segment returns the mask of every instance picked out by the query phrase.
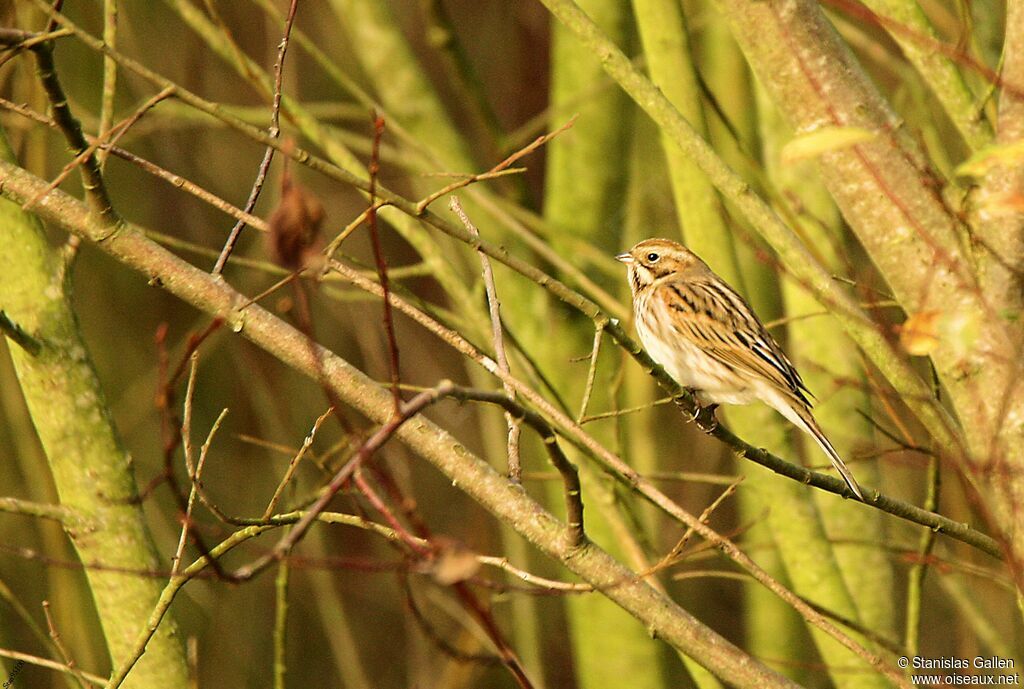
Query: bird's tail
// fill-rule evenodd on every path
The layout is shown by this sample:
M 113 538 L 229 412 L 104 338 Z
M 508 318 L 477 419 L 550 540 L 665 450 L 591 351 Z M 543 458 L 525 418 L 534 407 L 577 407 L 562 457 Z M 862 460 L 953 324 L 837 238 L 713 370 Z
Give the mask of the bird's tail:
M 864 503 L 865 499 L 860 487 L 845 463 L 820 428 L 809 410 L 799 407 L 794 410 L 799 419 L 798 426 L 813 437 L 817 443 L 829 458 L 834 466 L 853 493 Z

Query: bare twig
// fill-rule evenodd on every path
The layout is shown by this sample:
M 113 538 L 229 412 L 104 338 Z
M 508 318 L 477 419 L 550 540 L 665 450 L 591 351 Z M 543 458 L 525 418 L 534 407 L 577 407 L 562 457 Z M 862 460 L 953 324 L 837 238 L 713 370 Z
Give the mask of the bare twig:
M 274 89 L 272 102 L 271 123 L 268 133 L 271 139 L 277 140 L 280 135 L 280 110 L 281 106 L 284 62 L 289 43 L 291 31 L 294 21 L 298 0 L 291 0 L 285 24 L 284 34 L 278 50 L 278 54 L 274 67 Z M 248 199 L 244 208 L 245 213 L 251 213 L 254 209 L 262 189 L 276 149 L 268 144 Z M 246 223 L 240 219 L 231 230 L 222 250 L 212 271 L 213 276 L 221 274 Z
M 184 402 L 181 429 L 182 447 L 188 475 L 192 478 L 190 493 L 187 501 L 187 505 L 182 515 L 182 528 L 176 552 L 172 559 L 171 575 L 175 575 L 187 541 L 191 519 L 191 515 L 195 494 L 195 470 L 193 460 L 193 448 L 191 436 L 191 424 L 194 390 L 197 373 L 198 352 L 192 352 L 189 358 L 190 365 Z M 162 357 L 162 363 L 167 360 Z
M 694 528 L 688 527 L 680 539 L 667 555 L 662 558 L 658 563 L 645 573 L 645 575 L 659 571 L 677 562 L 680 555 L 687 544 L 694 534 Z M 731 483 L 701 514 L 699 518 L 701 523 L 706 524 L 715 510 L 729 497 L 734 494 L 739 485 L 743 480 L 742 476 Z
M 66 665 L 44 658 L 21 652 L 0 648 L 0 657 L 4 657 L 53 670 L 74 675 L 75 671 Z M 78 670 L 78 672 L 86 681 L 95 686 L 101 687 L 106 684 L 107 679 L 94 674 Z
M 111 128 L 113 121 L 115 102 L 117 74 L 117 64 L 115 60 L 106 54 L 103 58 L 103 83 L 98 131 L 104 132 Z M 118 19 L 118 0 L 104 0 L 104 24 L 103 37 L 104 43 L 116 48 L 117 43 Z M 96 155 L 101 168 L 105 163 L 109 150 L 102 150 Z
M 42 345 L 41 341 L 31 335 L 15 322 L 2 310 L 0 310 L 0 333 L 4 334 L 16 344 L 32 356 L 36 356 L 42 351 Z
M 78 681 L 82 689 L 86 687 L 89 682 L 77 666 L 71 655 L 69 650 L 63 642 L 54 622 L 50 609 L 50 602 L 45 599 L 42 603 L 43 609 L 48 631 L 55 647 L 60 654 L 67 668 L 75 677 Z
M 316 435 L 321 425 L 333 412 L 335 408 L 331 407 L 316 419 L 310 432 L 305 438 L 299 451 L 294 454 L 284 475 L 278 485 L 264 512 L 262 519 L 267 521 L 274 512 L 284 490 L 289 483 L 299 464 L 314 442 Z
M 418 395 L 402 405 L 398 413 L 393 415 L 391 420 L 364 442 L 354 457 L 337 472 L 320 497 L 307 511 L 305 515 L 287 535 L 282 538 L 270 553 L 251 564 L 243 566 L 235 572 L 233 578 L 239 581 L 249 579 L 272 562 L 279 559 L 295 545 L 305 534 L 312 523 L 349 479 L 354 471 L 388 441 L 391 437 L 407 420 L 446 395 L 455 386 L 449 381 L 443 381 L 435 387 Z
M 534 141 L 515 152 L 486 172 L 467 176 L 431 194 L 415 205 L 416 215 L 422 215 L 432 202 L 445 195 L 474 183 L 513 172 L 507 169 L 518 160 L 528 155 L 573 126 L 577 117 L 574 115 L 570 120 L 553 132 L 537 137 Z
M 38 67 L 38 75 L 43 85 L 53 113 L 53 118 L 64 135 L 73 154 L 77 156 L 87 151 L 88 146 L 79 122 L 71 111 L 68 100 L 57 74 L 53 56 L 53 47 L 51 42 L 43 42 L 32 46 L 32 52 L 36 59 Z M 122 220 L 113 207 L 106 188 L 98 162 L 92 152 L 87 154 L 80 167 L 86 198 L 91 210 L 104 220 L 106 224 L 113 228 L 121 224 Z M 54 14 L 50 24 L 58 20 L 59 15 Z
M 581 418 L 578 422 L 581 426 L 595 421 L 623 416 L 648 410 L 654 407 L 666 404 L 672 402 L 672 397 L 663 397 L 642 405 L 590 415 Z
M 600 322 L 596 324 L 592 349 L 589 359 L 588 373 L 579 413 L 577 416 L 577 423 L 582 425 L 587 417 L 586 413 L 592 393 L 596 376 L 597 363 L 600 351 L 603 333 L 604 333 L 604 323 Z
M 906 655 L 917 656 L 919 649 L 919 630 L 924 582 L 928 569 L 928 563 L 936 538 L 935 531 L 926 528 L 920 534 L 917 552 L 917 558 L 912 564 L 908 573 L 904 647 Z M 931 510 L 937 509 L 941 484 L 941 476 L 938 456 L 929 456 L 927 492 L 923 508 Z
M 385 297 L 383 306 L 384 324 L 390 360 L 389 368 L 395 413 L 397 415 L 401 407 L 400 384 L 400 371 L 399 352 L 394 329 L 394 324 L 390 301 L 387 297 L 390 291 L 387 268 L 379 235 L 377 220 L 377 205 L 376 201 L 377 185 L 380 164 L 379 160 L 380 142 L 386 125 L 383 117 L 375 116 L 374 121 L 373 147 L 368 169 L 369 177 L 369 205 L 366 216 L 371 238 L 375 263 L 378 273 L 378 279 Z
M 407 546 L 418 556 L 425 556 L 433 552 L 434 546 L 429 542 L 425 545 L 403 525 L 366 479 L 361 467 L 357 466 L 353 473 L 353 479 L 357 488 L 384 519 L 399 538 L 399 542 Z
M 417 203 L 416 208 L 421 213 L 425 211 L 428 206 L 438 199 L 457 190 L 479 182 L 515 174 L 520 174 L 526 171 L 526 168 L 512 168 L 508 169 L 498 170 L 493 169 L 484 173 L 464 174 L 455 174 L 459 179 L 432 193 Z
M 90 142 L 88 146 L 71 160 L 50 183 L 46 188 L 23 205 L 22 209 L 28 211 L 54 189 L 58 187 L 76 167 L 85 163 L 87 159 L 99 153 L 100 149 L 110 147 L 116 144 L 124 134 L 150 110 L 159 103 L 172 95 L 175 89 L 171 87 L 166 87 L 157 94 L 146 101 L 130 116 L 108 130 L 103 130 L 98 137 L 86 137 Z
M 172 562 L 172 576 L 177 574 L 192 521 L 192 512 L 202 479 L 202 472 L 214 437 L 221 426 L 228 412 L 226 407 L 220 413 L 208 432 L 206 439 L 200 449 L 199 457 L 194 467 L 191 461 L 191 448 L 186 444 L 185 458 L 190 482 L 190 489 L 185 512 L 182 522 L 182 529 L 177 551 Z M 186 404 L 190 410 L 194 384 L 194 363 L 189 382 L 189 391 L 186 396 Z M 191 411 L 188 412 L 187 432 L 183 423 L 183 435 L 191 433 Z
M 506 374 L 510 373 L 509 361 L 505 350 L 499 303 L 491 264 L 486 254 L 478 251 L 489 309 L 497 366 Z M 510 412 L 506 411 L 505 415 L 508 428 L 507 447 L 508 477 L 515 483 L 520 483 L 522 471 L 519 444 L 521 431 L 518 424 Z M 451 195 L 449 207 L 460 219 L 472 236 L 479 238 L 480 234 L 478 229 L 465 212 L 457 196 Z M 511 385 L 504 383 L 506 397 L 515 400 L 515 392 Z
M 4 46 L 7 50 L 8 54 L 0 58 L 0 66 L 4 65 L 9 60 L 24 51 L 32 49 L 36 44 L 52 41 L 56 39 L 74 35 L 69 29 L 62 29 L 46 32 L 34 32 L 8 27 L 0 27 L 0 46 Z
M 576 546 L 582 545 L 586 539 L 583 518 L 584 507 L 582 501 L 578 470 L 565 455 L 557 441 L 557 437 L 553 428 L 542 416 L 524 407 L 510 397 L 496 392 L 477 390 L 461 387 L 454 387 L 446 394 L 454 399 L 479 401 L 500 406 L 518 422 L 524 422 L 540 435 L 551 462 L 562 478 L 566 508 L 566 520 L 569 532 L 569 542 Z
M 144 171 L 162 179 L 177 188 L 181 189 L 223 212 L 242 221 L 262 232 L 268 231 L 267 222 L 261 218 L 245 212 L 186 178 L 169 171 L 125 149 L 106 143 L 101 143 L 98 151 L 108 152 L 139 167 Z M 59 128 L 53 119 L 35 111 L 24 105 L 0 97 L 0 107 L 26 118 L 52 128 Z M 99 138 L 86 134 L 87 141 L 91 144 L 99 143 Z M 215 258 L 220 253 L 214 253 Z
M 275 583 L 275 607 L 273 637 L 273 689 L 285 689 L 285 683 L 287 668 L 287 657 L 286 652 L 287 644 L 288 593 L 291 567 L 287 560 L 283 560 L 279 566 Z

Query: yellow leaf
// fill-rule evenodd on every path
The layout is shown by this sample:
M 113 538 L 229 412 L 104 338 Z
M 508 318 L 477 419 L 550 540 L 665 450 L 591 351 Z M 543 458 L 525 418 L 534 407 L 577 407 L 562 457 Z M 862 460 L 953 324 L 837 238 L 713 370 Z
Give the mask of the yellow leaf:
M 782 148 L 780 159 L 785 163 L 816 157 L 825 153 L 850 147 L 874 139 L 877 133 L 858 127 L 826 126 L 811 132 L 794 137 Z
M 956 168 L 955 175 L 965 177 L 982 177 L 995 167 L 1000 166 L 1012 166 L 1019 165 L 1024 159 L 1024 140 L 1006 144 L 985 146 Z
M 916 356 L 927 356 L 936 349 L 940 342 L 938 335 L 939 320 L 942 314 L 938 311 L 926 311 L 913 314 L 901 325 L 897 327 L 901 346 L 909 353 Z

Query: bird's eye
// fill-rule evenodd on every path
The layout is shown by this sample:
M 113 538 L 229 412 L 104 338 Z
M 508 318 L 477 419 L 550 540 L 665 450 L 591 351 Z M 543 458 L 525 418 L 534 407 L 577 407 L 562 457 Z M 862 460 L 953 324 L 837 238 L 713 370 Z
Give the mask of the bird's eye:
M 647 254 L 646 258 L 649 263 L 654 263 L 658 261 L 660 257 L 658 253 L 652 252 Z

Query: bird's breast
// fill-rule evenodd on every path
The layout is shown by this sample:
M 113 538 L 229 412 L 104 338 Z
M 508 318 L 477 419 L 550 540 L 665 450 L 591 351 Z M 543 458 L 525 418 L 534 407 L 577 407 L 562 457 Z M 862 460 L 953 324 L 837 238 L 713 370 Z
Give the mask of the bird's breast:
M 652 301 L 637 299 L 635 305 L 635 318 L 638 335 L 646 351 L 679 385 L 701 391 L 702 402 L 724 404 L 748 404 L 758 399 L 755 388 L 745 376 L 739 375 L 734 369 L 719 361 L 693 343 L 678 334 L 672 327 L 672 319 L 676 316 L 670 310 Z

